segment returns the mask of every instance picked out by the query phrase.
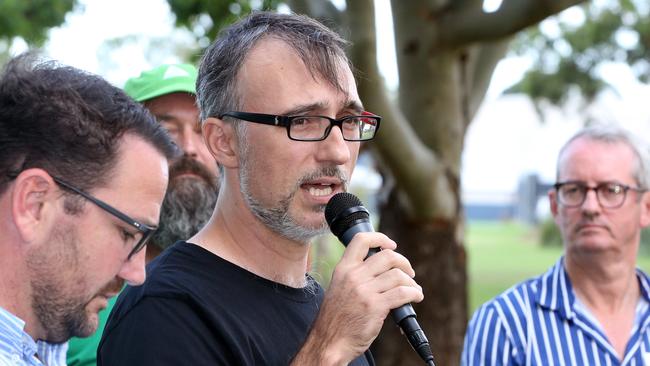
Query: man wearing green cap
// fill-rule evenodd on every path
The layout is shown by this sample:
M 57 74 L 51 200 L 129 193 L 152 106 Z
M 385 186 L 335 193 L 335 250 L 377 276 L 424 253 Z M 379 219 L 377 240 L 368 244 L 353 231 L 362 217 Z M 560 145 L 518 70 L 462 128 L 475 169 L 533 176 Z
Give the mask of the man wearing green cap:
M 199 120 L 199 112 L 196 104 L 195 85 L 198 72 L 194 66 L 187 64 L 178 64 L 176 65 L 164 65 L 149 71 L 142 72 L 139 77 L 127 80 L 124 89 L 127 94 L 137 101 L 144 104 L 167 130 L 185 154 L 203 164 L 205 168 L 215 176 L 217 175 L 217 167 L 202 138 Z
M 199 121 L 199 112 L 195 102 L 195 86 L 197 71 L 194 66 L 187 64 L 162 65 L 151 70 L 142 72 L 140 76 L 127 80 L 124 91 L 135 100 L 142 103 L 156 118 L 172 137 L 175 142 L 183 151 L 183 156 L 171 163 L 169 169 L 169 183 L 165 199 L 162 206 L 159 227 L 151 240 L 146 252 L 147 263 L 176 241 L 189 238 L 196 233 L 211 216 L 218 194 L 218 168 L 202 139 Z M 100 325 L 98 331 L 90 338 L 74 338 L 70 340 L 67 361 L 69 366 L 96 366 L 96 354 L 98 345 L 109 314 L 118 296 L 112 298 L 105 310 L 100 313 Z

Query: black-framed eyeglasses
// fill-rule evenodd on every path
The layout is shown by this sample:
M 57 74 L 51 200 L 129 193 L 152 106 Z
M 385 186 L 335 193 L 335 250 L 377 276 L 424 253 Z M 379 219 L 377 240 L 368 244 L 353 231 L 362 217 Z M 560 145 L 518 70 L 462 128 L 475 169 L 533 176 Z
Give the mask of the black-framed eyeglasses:
M 344 140 L 349 141 L 367 141 L 374 138 L 379 128 L 381 117 L 368 112 L 364 112 L 360 115 L 347 116 L 339 119 L 334 119 L 323 116 L 286 116 L 232 111 L 222 114 L 217 117 L 221 119 L 226 116 L 250 122 L 278 126 L 286 127 L 288 136 L 291 140 L 302 141 L 321 141 L 327 138 L 333 126 L 337 126 L 341 129 Z
M 557 192 L 557 202 L 567 207 L 578 207 L 582 205 L 586 198 L 588 191 L 593 190 L 596 194 L 597 199 L 600 205 L 605 208 L 617 208 L 623 205 L 629 190 L 641 193 L 648 191 L 641 188 L 629 186 L 618 182 L 602 182 L 595 186 L 589 186 L 582 182 L 576 181 L 554 183 L 554 187 Z
M 54 181 L 63 188 L 73 192 L 81 196 L 122 221 L 139 231 L 142 235 L 127 257 L 128 260 L 134 255 L 143 249 L 156 230 L 158 228 L 149 226 L 131 218 L 117 209 L 106 203 L 81 190 L 59 178 L 51 176 Z

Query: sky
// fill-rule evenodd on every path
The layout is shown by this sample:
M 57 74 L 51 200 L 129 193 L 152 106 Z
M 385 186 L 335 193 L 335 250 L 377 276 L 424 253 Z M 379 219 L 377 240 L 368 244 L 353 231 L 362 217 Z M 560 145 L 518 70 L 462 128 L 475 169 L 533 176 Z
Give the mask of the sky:
M 527 98 L 520 95 L 502 96 L 502 91 L 518 81 L 533 61 L 522 57 L 508 57 L 499 63 L 484 102 L 466 135 L 461 181 L 465 198 L 483 201 L 498 201 L 511 199 L 523 174 L 538 174 L 543 181 L 553 182 L 556 156 L 562 144 L 580 128 L 585 112 L 570 106 L 567 110 L 550 109 L 543 120 L 538 116 Z M 85 11 L 67 15 L 65 25 L 52 30 L 45 50 L 49 56 L 62 62 L 101 75 L 120 88 L 127 78 L 138 75 L 141 71 L 163 63 L 179 62 L 179 58 L 171 54 L 159 53 L 152 64 L 143 51 L 146 37 L 162 39 L 171 37 L 181 44 L 187 35 L 174 30 L 174 19 L 165 0 L 111 0 L 80 0 Z M 608 92 L 600 98 L 598 104 L 587 112 L 603 119 L 620 123 L 642 137 L 650 137 L 650 108 L 645 107 L 650 99 L 650 87 L 637 83 L 627 68 L 620 65 L 607 65 L 600 70 L 616 87 L 620 96 Z M 394 42 L 388 25 L 391 18 L 389 0 L 376 0 L 377 24 L 385 25 L 378 28 L 378 52 L 379 66 L 389 86 L 394 87 L 397 82 L 394 50 L 389 46 Z M 105 41 L 120 37 L 132 37 L 131 41 L 116 51 L 109 53 L 102 46 Z M 486 0 L 485 10 L 495 10 L 501 0 Z M 567 11 L 561 16 L 580 18 L 576 12 Z

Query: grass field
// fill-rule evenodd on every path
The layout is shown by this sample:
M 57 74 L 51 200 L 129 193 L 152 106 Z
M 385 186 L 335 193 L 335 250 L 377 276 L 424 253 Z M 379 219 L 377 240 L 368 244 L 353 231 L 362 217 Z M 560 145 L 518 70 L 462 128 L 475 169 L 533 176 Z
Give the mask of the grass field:
M 470 222 L 467 227 L 465 242 L 468 256 L 469 302 L 470 316 L 478 306 L 512 286 L 526 279 L 543 273 L 562 255 L 562 247 L 543 247 L 539 244 L 538 233 L 535 228 L 514 222 L 494 222 Z M 314 246 L 312 256 L 312 264 L 316 269 L 312 273 L 321 284 L 327 287 L 333 268 L 338 262 L 343 251 L 343 247 L 333 236 L 321 237 L 323 242 L 319 245 Z M 650 247 L 639 257 L 639 267 L 650 272 Z
M 543 247 L 539 245 L 538 235 L 535 229 L 518 223 L 510 222 L 470 222 L 468 226 L 466 241 L 469 264 L 468 268 L 470 315 L 481 304 L 520 281 L 543 273 L 557 260 L 562 253 L 562 248 L 555 248 Z M 650 256 L 644 255 L 639 258 L 639 267 L 646 271 L 650 270 Z

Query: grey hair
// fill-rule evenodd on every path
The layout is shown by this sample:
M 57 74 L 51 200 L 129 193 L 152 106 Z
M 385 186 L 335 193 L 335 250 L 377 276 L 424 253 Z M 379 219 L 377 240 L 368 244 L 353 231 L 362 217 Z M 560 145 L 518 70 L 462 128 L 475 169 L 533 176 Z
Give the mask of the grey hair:
M 578 132 L 567 141 L 561 149 L 558 155 L 557 166 L 557 178 L 559 180 L 560 166 L 564 153 L 572 142 L 579 139 L 584 139 L 611 144 L 620 143 L 624 144 L 631 148 L 634 153 L 637 157 L 637 163 L 633 175 L 640 188 L 645 189 L 650 188 L 650 179 L 649 175 L 650 159 L 650 152 L 646 144 L 628 131 L 618 125 L 612 124 L 598 124 L 584 128 Z
M 255 12 L 221 31 L 218 37 L 208 48 L 201 59 L 196 87 L 197 93 L 197 102 L 199 106 L 202 120 L 241 108 L 242 96 L 238 94 L 237 75 L 249 52 L 262 38 L 273 37 L 285 42 L 296 52 L 312 75 L 321 77 L 339 90 L 344 90 L 339 81 L 339 67 L 341 60 L 351 66 L 344 49 L 348 43 L 336 33 L 317 21 L 306 16 L 293 14 L 283 14 L 271 12 Z

